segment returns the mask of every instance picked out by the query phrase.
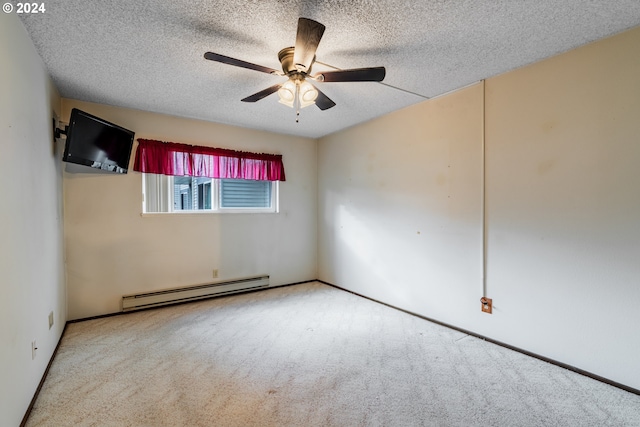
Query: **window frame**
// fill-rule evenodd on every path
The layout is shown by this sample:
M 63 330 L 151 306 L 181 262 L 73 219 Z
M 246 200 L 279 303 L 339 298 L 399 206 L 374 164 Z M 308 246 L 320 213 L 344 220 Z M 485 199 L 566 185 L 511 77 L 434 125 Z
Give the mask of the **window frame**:
M 243 207 L 234 207 L 224 208 L 220 206 L 221 197 L 220 192 L 222 179 L 211 178 L 211 209 L 200 209 L 174 210 L 174 177 L 165 175 L 142 173 L 142 211 L 141 215 L 173 215 L 206 214 L 234 214 L 279 213 L 279 181 L 268 181 L 271 185 L 271 206 L 267 208 Z M 168 210 L 159 212 L 151 212 L 147 211 L 147 181 L 150 176 L 158 180 L 159 183 L 164 180 L 164 184 L 157 185 L 159 189 L 155 196 L 158 200 L 158 206 L 166 206 Z M 162 195 L 163 192 L 167 194 Z

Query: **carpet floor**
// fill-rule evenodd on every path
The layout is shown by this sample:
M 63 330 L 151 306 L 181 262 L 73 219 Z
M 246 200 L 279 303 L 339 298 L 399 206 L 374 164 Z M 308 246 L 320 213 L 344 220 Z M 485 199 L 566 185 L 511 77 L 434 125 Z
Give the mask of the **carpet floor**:
M 313 282 L 69 324 L 28 421 L 26 426 L 465 426 L 640 426 L 640 397 L 592 379 L 320 283 Z

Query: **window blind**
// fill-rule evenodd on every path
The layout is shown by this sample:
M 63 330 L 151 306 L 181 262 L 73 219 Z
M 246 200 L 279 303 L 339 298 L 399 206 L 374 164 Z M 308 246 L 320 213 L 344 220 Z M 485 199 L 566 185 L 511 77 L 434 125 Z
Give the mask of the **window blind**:
M 267 208 L 271 207 L 271 191 L 272 187 L 270 181 L 261 181 L 229 179 L 222 179 L 220 182 L 220 208 Z

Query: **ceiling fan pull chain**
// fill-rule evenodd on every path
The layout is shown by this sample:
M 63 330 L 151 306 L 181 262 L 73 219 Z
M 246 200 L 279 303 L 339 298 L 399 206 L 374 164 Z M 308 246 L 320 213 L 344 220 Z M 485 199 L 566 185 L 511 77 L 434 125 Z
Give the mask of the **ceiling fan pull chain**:
M 300 87 L 299 81 L 300 80 L 296 81 L 295 97 L 296 115 L 296 123 L 299 123 L 300 109 L 299 91 Z

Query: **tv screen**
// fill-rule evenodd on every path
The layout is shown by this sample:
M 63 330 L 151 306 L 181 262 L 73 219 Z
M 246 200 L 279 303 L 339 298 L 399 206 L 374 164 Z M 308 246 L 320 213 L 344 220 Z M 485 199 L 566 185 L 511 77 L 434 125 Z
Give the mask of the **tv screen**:
M 134 132 L 126 129 L 85 112 L 74 108 L 71 113 L 68 129 L 63 161 L 87 166 L 115 173 L 127 173 L 134 139 Z

